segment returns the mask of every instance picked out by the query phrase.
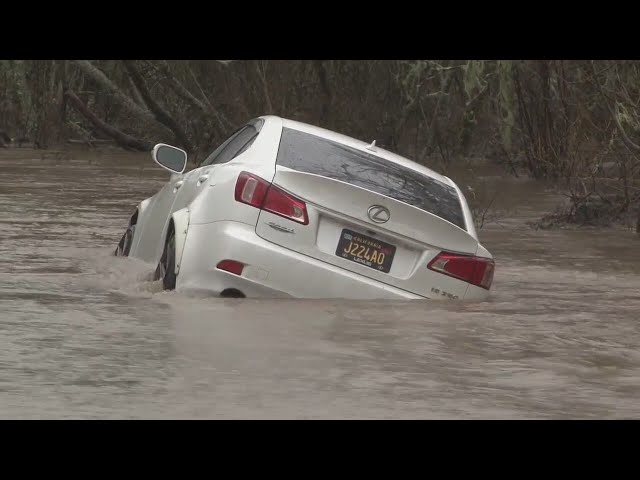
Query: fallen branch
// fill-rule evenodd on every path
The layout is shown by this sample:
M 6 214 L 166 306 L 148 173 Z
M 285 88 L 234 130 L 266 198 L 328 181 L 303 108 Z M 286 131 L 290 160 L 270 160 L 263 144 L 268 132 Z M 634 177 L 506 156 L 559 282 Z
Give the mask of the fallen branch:
M 210 113 L 208 106 L 206 105 L 192 94 L 173 74 L 170 70 L 168 64 L 164 61 L 155 66 L 168 82 L 172 90 L 183 100 L 192 106 L 197 108 L 202 112 L 206 114 Z
M 127 95 L 115 84 L 98 68 L 90 62 L 86 60 L 74 60 L 74 64 L 78 66 L 83 73 L 101 85 L 106 90 L 124 107 L 130 112 L 138 116 L 149 120 L 153 120 L 153 114 L 139 105 Z
M 67 140 L 67 143 L 72 144 L 87 145 L 92 147 L 96 145 L 111 145 L 115 143 L 115 140 L 111 139 L 75 139 L 71 138 Z
M 190 66 L 187 63 L 187 69 L 194 83 L 198 88 L 200 92 L 202 97 L 208 105 L 211 112 L 216 120 L 219 123 L 221 130 L 219 131 L 224 132 L 233 127 L 234 123 L 230 121 L 222 111 L 221 109 L 215 109 L 211 101 L 207 95 L 204 90 Z
M 220 114 L 211 104 L 207 98 L 206 104 L 195 96 L 170 70 L 166 61 L 156 66 L 157 69 L 167 82 L 172 91 L 185 102 L 201 111 L 206 116 L 211 115 L 216 120 L 215 125 L 218 129 L 218 133 L 224 134 L 227 130 L 224 124 Z M 197 84 L 203 95 L 202 88 Z M 188 71 L 192 74 L 191 70 Z
M 148 88 L 144 79 L 132 60 L 124 60 L 123 62 L 131 79 L 145 103 L 154 116 L 157 121 L 172 131 L 178 140 L 187 151 L 194 152 L 194 148 L 184 130 L 180 126 L 161 106 L 152 96 Z
M 133 137 L 117 129 L 98 118 L 80 99 L 72 90 L 65 91 L 65 97 L 74 109 L 92 123 L 96 128 L 116 141 L 116 143 L 125 148 L 141 151 L 149 151 L 154 147 L 151 143 Z
M 485 218 L 487 213 L 491 207 L 495 200 L 497 195 L 497 191 L 496 191 L 491 199 L 489 203 L 486 207 L 482 212 L 480 222 L 479 229 L 483 228 L 485 222 Z

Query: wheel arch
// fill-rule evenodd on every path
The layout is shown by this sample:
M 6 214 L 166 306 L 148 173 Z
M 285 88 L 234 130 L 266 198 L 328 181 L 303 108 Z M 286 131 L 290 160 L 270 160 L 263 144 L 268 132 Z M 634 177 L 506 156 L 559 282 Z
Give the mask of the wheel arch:
M 182 255 L 184 250 L 189 224 L 189 215 L 190 213 L 188 208 L 184 208 L 173 213 L 171 217 L 165 238 L 165 243 L 169 237 L 169 233 L 173 230 L 175 237 L 175 275 L 179 273 Z
M 136 225 L 136 231 L 133 236 L 130 255 L 137 256 L 137 252 L 140 239 L 143 234 L 145 219 L 150 204 L 153 197 L 144 200 L 138 204 L 134 212 L 131 216 L 129 222 L 129 226 Z
M 146 199 L 142 201 L 137 205 L 136 210 L 130 219 L 134 220 L 134 216 L 135 218 L 136 223 L 142 219 L 145 215 L 149 206 L 152 202 L 155 196 Z

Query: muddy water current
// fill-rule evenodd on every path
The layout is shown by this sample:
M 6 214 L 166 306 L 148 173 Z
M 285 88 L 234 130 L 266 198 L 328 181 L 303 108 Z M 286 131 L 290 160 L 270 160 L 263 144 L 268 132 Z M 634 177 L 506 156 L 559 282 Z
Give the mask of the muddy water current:
M 495 208 L 505 211 L 478 231 L 484 245 L 496 256 L 497 268 L 490 300 L 478 303 L 421 301 L 403 302 L 328 300 L 266 300 L 199 298 L 162 290 L 147 278 L 154 266 L 111 255 L 136 204 L 159 189 L 168 176 L 146 156 L 118 154 L 52 153 L 4 150 L 0 156 L 0 418 L 276 418 L 452 419 L 483 418 L 640 418 L 640 238 L 624 228 L 605 230 L 533 230 L 526 223 L 551 210 L 558 201 L 556 192 L 529 180 L 484 176 L 486 182 L 500 193 Z

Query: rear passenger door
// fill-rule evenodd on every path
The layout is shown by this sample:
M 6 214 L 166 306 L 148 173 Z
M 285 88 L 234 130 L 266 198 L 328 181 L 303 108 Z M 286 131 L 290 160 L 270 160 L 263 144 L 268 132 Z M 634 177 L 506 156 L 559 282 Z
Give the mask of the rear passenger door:
M 240 128 L 226 141 L 204 160 L 199 168 L 195 169 L 186 176 L 184 180 L 184 184 L 179 191 L 171 210 L 171 214 L 189 205 L 203 189 L 209 186 L 215 185 L 216 170 L 236 157 L 249 148 L 259 133 L 262 120 L 247 123 Z

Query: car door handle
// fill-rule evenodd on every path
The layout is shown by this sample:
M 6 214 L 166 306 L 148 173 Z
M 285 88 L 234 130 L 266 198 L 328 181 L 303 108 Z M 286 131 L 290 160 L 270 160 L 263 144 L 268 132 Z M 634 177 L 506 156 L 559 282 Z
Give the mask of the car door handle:
M 182 180 L 178 181 L 174 184 L 174 189 L 177 190 L 183 185 L 184 181 Z
M 198 179 L 198 183 L 199 185 L 207 181 L 209 177 L 209 175 L 207 174 L 202 174 Z

